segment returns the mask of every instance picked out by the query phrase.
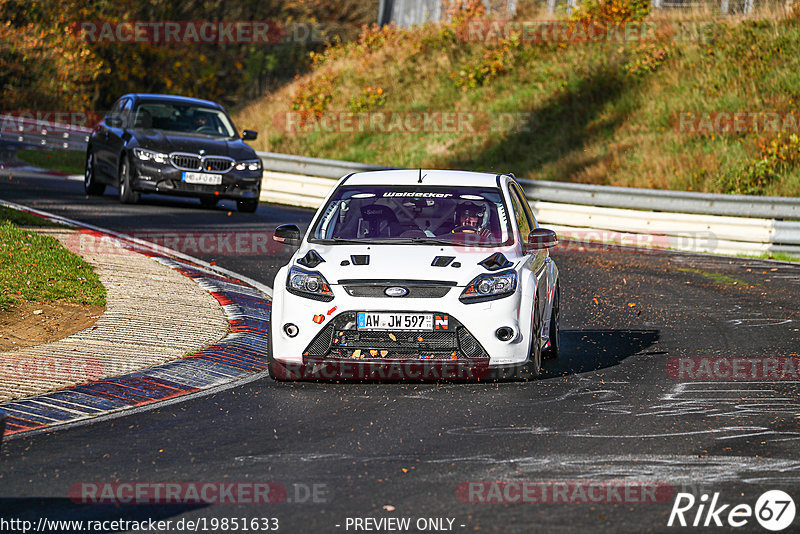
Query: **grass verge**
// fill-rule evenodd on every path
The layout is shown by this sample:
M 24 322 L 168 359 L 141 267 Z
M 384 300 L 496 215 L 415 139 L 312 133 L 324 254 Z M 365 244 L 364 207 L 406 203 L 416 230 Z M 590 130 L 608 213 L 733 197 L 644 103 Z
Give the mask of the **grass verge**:
M 0 211 L 0 302 L 0 309 L 9 310 L 14 303 L 21 301 L 47 302 L 60 300 L 88 305 L 105 306 L 106 291 L 92 267 L 79 256 L 68 251 L 55 238 L 38 234 L 33 230 L 21 228 L 6 217 L 6 207 Z M 20 223 L 20 216 L 13 219 Z
M 81 151 L 69 150 L 57 150 L 27 149 L 16 152 L 17 158 L 27 163 L 41 168 L 63 172 L 69 174 L 84 174 L 85 153 Z
M 511 38 L 464 40 L 456 24 L 430 24 L 409 29 L 390 27 L 367 29 L 355 42 L 336 45 L 315 56 L 312 72 L 236 112 L 236 124 L 266 132 L 253 145 L 263 150 L 394 166 L 514 172 L 520 178 L 622 186 L 742 194 L 800 196 L 800 143 L 797 108 L 800 96 L 800 17 L 721 18 L 710 15 L 700 20 L 660 20 L 660 11 L 646 20 L 669 30 L 651 40 L 620 42 L 547 42 Z M 453 111 L 485 116 L 485 124 L 419 132 L 391 119 L 396 114 Z M 757 117 L 781 117 L 752 129 L 723 131 L 725 124 L 706 129 L 699 117 L 720 117 L 739 110 Z M 346 114 L 368 114 L 365 128 Z M 379 128 L 373 128 L 368 117 L 383 113 Z

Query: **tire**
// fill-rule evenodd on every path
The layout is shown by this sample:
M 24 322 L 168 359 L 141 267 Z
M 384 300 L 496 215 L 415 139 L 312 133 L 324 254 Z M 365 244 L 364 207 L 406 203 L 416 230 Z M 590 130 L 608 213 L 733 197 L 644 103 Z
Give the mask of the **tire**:
M 269 334 L 267 348 L 267 367 L 268 375 L 274 382 L 285 382 L 289 380 L 289 378 L 283 366 L 275 361 L 273 357 L 272 338 L 272 333 L 270 330 Z
M 549 330 L 550 347 L 543 352 L 544 359 L 554 359 L 558 357 L 560 345 L 560 329 L 559 325 L 560 309 L 560 285 L 557 281 L 553 305 L 553 310 L 551 314 Z
M 120 166 L 119 177 L 119 199 L 122 204 L 133 204 L 137 203 L 140 197 L 140 194 L 134 191 L 131 186 L 130 166 L 127 157 L 123 156 Z
M 202 207 L 203 208 L 207 209 L 211 209 L 217 206 L 218 202 L 218 198 L 208 197 L 203 197 L 205 198 L 200 198 L 200 203 Z
M 105 184 L 100 183 L 97 181 L 94 155 L 90 148 L 87 152 L 84 180 L 84 189 L 86 194 L 92 196 L 102 196 L 106 188 Z
M 257 209 L 259 205 L 258 199 L 247 199 L 245 200 L 237 200 L 237 210 L 241 212 L 248 213 L 254 213 Z
M 537 296 L 534 302 L 534 309 L 533 326 L 531 336 L 531 342 L 529 350 L 530 359 L 526 370 L 532 379 L 538 378 L 541 374 L 542 362 L 541 335 L 542 325 L 541 315 L 539 311 L 539 301 Z
M 267 368 L 269 377 L 274 380 L 278 381 L 275 365 L 272 355 L 273 352 L 272 347 L 272 334 L 271 330 L 268 334 L 268 341 L 266 358 L 267 360 Z

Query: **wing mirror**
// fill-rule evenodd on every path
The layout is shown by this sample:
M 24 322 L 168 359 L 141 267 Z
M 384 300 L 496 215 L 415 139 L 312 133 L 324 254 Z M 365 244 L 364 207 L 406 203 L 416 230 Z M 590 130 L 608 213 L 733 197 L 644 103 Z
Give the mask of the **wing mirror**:
M 257 139 L 258 133 L 257 131 L 253 130 L 248 130 L 246 129 L 242 131 L 242 139 L 245 140 L 253 140 Z
M 291 246 L 300 246 L 302 239 L 302 235 L 298 226 L 293 224 L 285 224 L 277 227 L 273 235 L 273 240 Z
M 524 252 L 527 253 L 533 251 L 551 248 L 558 244 L 558 239 L 556 233 L 552 230 L 541 228 L 537 228 L 529 233 L 527 244 L 526 242 L 523 246 Z

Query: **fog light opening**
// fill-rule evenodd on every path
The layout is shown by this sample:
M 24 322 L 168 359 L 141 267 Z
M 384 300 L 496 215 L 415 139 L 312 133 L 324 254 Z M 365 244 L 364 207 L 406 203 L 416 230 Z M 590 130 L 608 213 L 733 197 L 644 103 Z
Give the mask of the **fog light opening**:
M 283 326 L 283 329 L 287 336 L 293 338 L 297 336 L 299 332 L 299 328 L 295 325 L 291 323 L 288 323 Z
M 514 330 L 509 327 L 501 327 L 496 330 L 495 334 L 497 338 L 501 341 L 506 342 L 511 340 L 514 336 Z

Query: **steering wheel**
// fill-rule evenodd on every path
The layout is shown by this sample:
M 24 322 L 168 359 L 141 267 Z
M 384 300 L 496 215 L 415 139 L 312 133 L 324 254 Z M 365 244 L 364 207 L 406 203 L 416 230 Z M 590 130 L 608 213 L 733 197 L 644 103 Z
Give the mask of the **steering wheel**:
M 217 132 L 215 128 L 211 126 L 207 125 L 204 125 L 195 129 L 195 133 L 203 133 L 216 134 Z
M 460 225 L 462 226 L 458 226 L 452 230 L 453 233 L 460 232 L 465 232 L 478 233 L 479 229 L 473 226 L 469 225 Z

